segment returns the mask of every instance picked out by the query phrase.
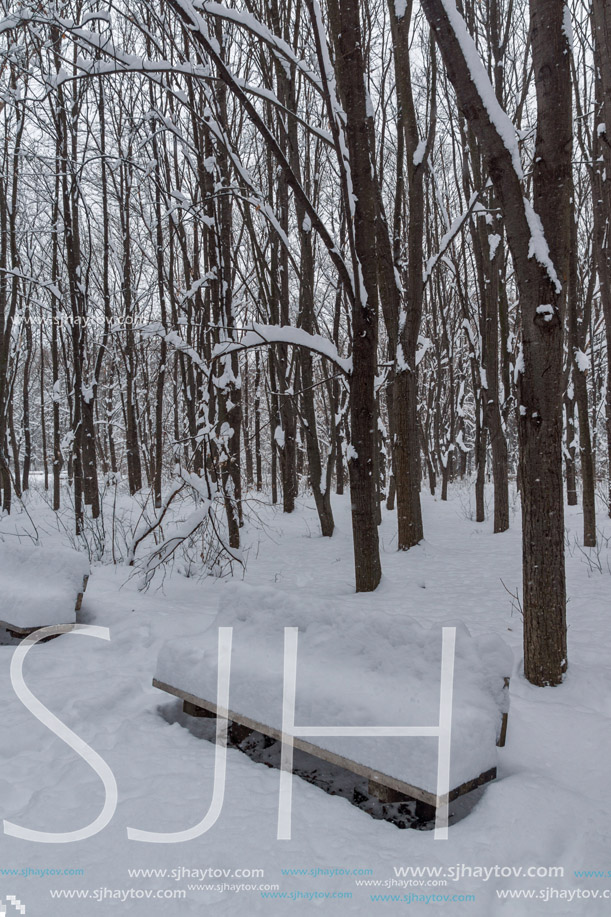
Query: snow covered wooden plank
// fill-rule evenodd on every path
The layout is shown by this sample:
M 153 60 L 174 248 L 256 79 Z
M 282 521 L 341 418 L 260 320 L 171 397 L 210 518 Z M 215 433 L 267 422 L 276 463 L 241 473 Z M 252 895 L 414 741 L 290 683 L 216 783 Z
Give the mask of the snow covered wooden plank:
M 75 623 L 91 571 L 86 555 L 68 548 L 42 547 L 34 545 L 14 544 L 0 543 L 0 626 L 4 626 L 12 636 L 21 638 L 44 626 Z
M 284 732 L 293 734 L 295 748 L 424 803 L 437 806 L 440 730 L 441 629 L 423 627 L 398 608 L 374 616 L 366 602 L 356 606 L 339 598 L 302 601 L 298 595 L 236 582 L 224 586 L 215 625 L 234 628 L 230 669 L 230 721 L 280 741 Z M 512 654 L 501 639 L 492 634 L 473 638 L 465 626 L 456 621 L 449 786 L 452 799 L 495 777 L 498 743 L 508 699 L 504 680 L 513 668 Z M 217 629 L 214 625 L 197 637 L 170 639 L 161 649 L 153 684 L 195 706 L 216 714 L 217 670 Z M 298 644 L 294 727 L 285 728 L 283 717 L 283 676 L 285 656 L 285 627 L 297 628 Z
M 438 806 L 438 799 L 436 795 L 408 782 L 399 779 L 307 741 L 299 737 L 293 737 L 293 744 L 295 748 L 323 761 L 365 778 L 369 781 L 370 793 L 383 801 L 402 801 L 404 797 L 425 803 L 433 808 Z M 193 716 L 217 716 L 218 709 L 215 703 L 187 692 L 154 678 L 153 686 L 167 693 L 182 699 L 184 703 L 184 711 Z M 289 740 L 281 731 L 235 711 L 229 709 L 228 718 L 230 731 L 236 724 L 250 732 L 255 732 L 280 742 Z M 496 766 L 460 785 L 451 789 L 449 796 L 450 802 L 496 778 Z M 391 799 L 388 790 L 398 794 L 399 799 Z

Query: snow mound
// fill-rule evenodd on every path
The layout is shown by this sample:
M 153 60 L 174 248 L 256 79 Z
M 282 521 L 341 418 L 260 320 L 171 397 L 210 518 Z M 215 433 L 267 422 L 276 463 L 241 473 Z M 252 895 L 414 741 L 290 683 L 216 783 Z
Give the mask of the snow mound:
M 442 638 L 441 627 L 426 628 L 397 609 L 378 611 L 353 598 L 326 600 L 286 593 L 278 589 L 232 582 L 222 585 L 217 619 L 199 636 L 166 641 L 159 654 L 156 679 L 208 701 L 216 701 L 218 627 L 233 627 L 233 638 L 229 709 L 280 730 L 282 721 L 284 627 L 299 627 L 295 724 L 301 726 L 438 726 Z M 496 739 L 505 697 L 502 678 L 511 674 L 514 657 L 501 638 L 493 636 L 473 639 L 463 622 L 450 621 L 447 625 L 456 627 L 456 642 L 452 734 L 451 787 L 456 787 L 497 765 Z M 428 791 L 436 791 L 438 742 L 437 737 L 323 737 L 308 737 L 308 741 Z
M 3 542 L 0 546 L 0 621 L 21 628 L 29 628 L 75 622 L 76 618 L 75 606 L 78 594 L 83 591 L 83 582 L 90 572 L 89 562 L 85 555 L 69 548 L 51 547 L 41 547 L 33 545 L 14 545 Z

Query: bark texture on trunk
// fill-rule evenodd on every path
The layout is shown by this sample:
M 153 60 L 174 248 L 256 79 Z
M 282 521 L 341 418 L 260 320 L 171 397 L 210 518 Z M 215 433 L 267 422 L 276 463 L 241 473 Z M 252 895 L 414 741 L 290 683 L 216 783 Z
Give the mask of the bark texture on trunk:
M 331 31 L 335 42 L 336 76 L 346 116 L 345 134 L 349 153 L 353 189 L 356 197 L 353 216 L 356 260 L 355 281 L 355 297 L 352 312 L 353 348 L 353 374 L 351 386 L 351 412 L 352 452 L 349 463 L 356 581 L 356 592 L 374 591 L 381 578 L 378 530 L 376 521 L 377 507 L 376 464 L 377 424 L 374 386 L 377 370 L 378 279 L 375 241 L 377 208 L 372 130 L 365 80 L 362 40 L 357 0 L 330 0 L 329 5 Z
M 510 125 L 501 109 L 488 97 L 485 104 L 469 69 L 477 65 L 467 55 L 468 36 L 456 11 L 451 20 L 443 0 L 422 0 L 423 9 L 434 31 L 460 107 L 481 146 L 486 165 L 503 212 L 520 297 L 523 371 L 519 381 L 520 474 L 523 517 L 523 593 L 525 677 L 538 686 L 560 684 L 567 665 L 562 458 L 562 403 L 563 331 L 568 270 L 572 133 L 570 51 L 563 25 L 564 6 L 555 0 L 530 0 L 532 48 L 538 111 L 532 206 L 524 197 L 516 143 L 511 144 Z M 478 76 L 487 80 L 482 66 Z

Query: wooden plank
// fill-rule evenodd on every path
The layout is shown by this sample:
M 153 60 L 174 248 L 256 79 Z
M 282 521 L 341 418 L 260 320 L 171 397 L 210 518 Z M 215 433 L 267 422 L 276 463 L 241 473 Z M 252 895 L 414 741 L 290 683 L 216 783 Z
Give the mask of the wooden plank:
M 183 712 L 191 716 L 195 717 L 214 718 L 214 714 L 209 711 L 194 704 L 184 699 L 183 704 Z
M 321 760 L 349 771 L 367 779 L 373 789 L 379 784 L 379 790 L 383 795 L 391 790 L 434 807 L 438 806 L 438 798 L 435 794 L 415 786 L 306 741 L 299 737 L 293 737 L 294 747 Z M 281 742 L 283 738 L 281 731 L 236 712 L 230 710 L 226 712 L 228 720 Z M 217 705 L 154 678 L 152 683 L 154 687 L 217 715 Z M 448 797 L 451 801 L 496 778 L 496 768 L 492 768 L 477 777 L 451 790 Z
M 412 798 L 396 790 L 372 780 L 368 780 L 368 792 L 370 796 L 373 796 L 381 802 L 385 804 L 409 802 Z
M 43 625 L 31 629 L 17 630 L 11 625 L 0 622 L 0 625 L 4 626 L 10 636 L 17 640 L 21 640 L 40 629 Z M 55 639 L 62 634 L 52 634 L 37 642 L 41 643 L 45 643 Z

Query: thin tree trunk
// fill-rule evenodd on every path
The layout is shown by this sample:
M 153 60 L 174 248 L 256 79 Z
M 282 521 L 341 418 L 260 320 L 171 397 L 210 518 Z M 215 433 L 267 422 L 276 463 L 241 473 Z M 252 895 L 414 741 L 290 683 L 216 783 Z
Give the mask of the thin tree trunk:
M 260 360 L 259 353 L 257 349 L 255 356 L 255 375 L 254 388 L 255 386 L 254 401 L 255 429 L 255 461 L 256 489 L 259 493 L 263 490 L 262 471 L 261 432 L 260 383 L 261 385 Z
M 566 474 L 567 504 L 571 506 L 578 504 L 577 481 L 575 454 L 575 441 L 576 437 L 575 422 L 575 407 L 573 383 L 571 374 L 569 384 L 570 392 L 568 392 L 565 398 L 566 426 L 565 464 Z
M 26 306 L 24 316 L 26 336 L 26 354 L 23 373 L 23 386 L 22 401 L 23 417 L 22 422 L 23 432 L 24 452 L 22 474 L 22 491 L 26 492 L 29 488 L 29 479 L 31 466 L 32 452 L 30 415 L 30 399 L 29 394 L 31 363 L 33 356 L 33 346 L 30 307 Z
M 41 322 L 40 333 L 40 400 L 41 422 L 41 438 L 42 458 L 44 478 L 44 488 L 47 492 L 49 488 L 49 476 L 48 455 L 47 432 L 45 391 L 45 354 L 43 341 L 42 324 Z
M 608 514 L 611 518 L 611 243 L 611 64 L 609 52 L 611 45 L 611 11 L 607 0 L 592 0 L 592 23 L 594 39 L 595 86 L 596 110 L 594 120 L 593 178 L 594 244 L 599 282 L 599 288 L 605 323 L 606 347 L 606 428 L 607 448 Z M 598 131 L 600 124 L 604 124 L 604 133 Z
M 568 294 L 567 303 L 570 360 L 572 360 L 574 395 L 578 413 L 579 429 L 579 452 L 582 483 L 583 529 L 583 539 L 585 547 L 594 547 L 596 543 L 595 481 L 589 415 L 587 384 L 584 366 L 581 361 L 586 357 L 583 351 L 589 323 L 587 313 L 581 322 L 578 315 L 578 302 L 577 228 L 574 213 L 574 203 L 572 198 L 571 209 L 571 241 Z

